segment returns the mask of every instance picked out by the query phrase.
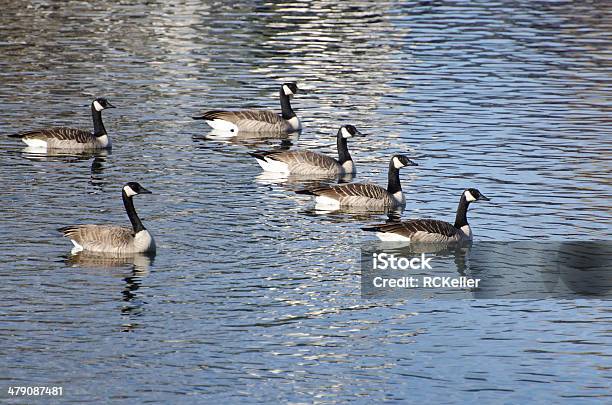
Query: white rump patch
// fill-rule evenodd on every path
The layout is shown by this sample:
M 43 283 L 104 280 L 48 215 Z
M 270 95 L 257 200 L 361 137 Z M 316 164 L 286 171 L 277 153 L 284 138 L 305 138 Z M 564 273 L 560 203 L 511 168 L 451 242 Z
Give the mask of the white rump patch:
M 471 193 L 469 190 L 466 190 L 464 193 L 465 196 L 467 201 L 470 202 L 476 201 L 476 199 Z
M 29 148 L 32 148 L 38 150 L 43 149 L 47 149 L 48 145 L 46 141 L 39 139 L 31 139 L 23 137 L 22 140 L 25 144 L 27 144 Z
M 342 127 L 341 130 L 341 134 L 343 138 L 351 138 L 353 135 L 344 127 Z
M 273 159 L 268 157 L 264 157 L 264 159 L 256 158 L 256 160 L 263 170 L 271 172 L 282 173 L 290 173 L 289 167 L 288 167 L 287 163 L 279 161 Z
M 124 192 L 125 192 L 128 197 L 131 197 L 137 194 L 130 186 L 127 185 L 123 187 Z
M 410 242 L 411 240 L 410 238 L 396 233 L 388 232 L 376 232 L 376 236 L 382 241 L 397 242 Z
M 83 246 L 82 246 L 74 240 L 70 239 L 74 246 L 72 250 L 71 251 L 72 254 L 75 254 L 79 252 L 84 250 Z
M 284 85 L 283 86 L 283 90 L 284 94 L 288 96 L 290 95 L 294 95 L 294 94 L 288 86 Z
M 340 201 L 326 196 L 316 196 L 315 198 L 315 202 L 316 208 L 329 209 L 339 209 L 340 207 Z
M 225 120 L 218 119 L 214 119 L 212 120 L 205 120 L 206 123 L 214 129 L 219 131 L 228 132 L 233 134 L 237 133 L 239 129 L 238 128 L 235 124 Z
M 396 169 L 400 169 L 400 168 L 404 167 L 404 164 L 396 157 L 394 157 L 393 160 L 393 164 Z
M 102 111 L 104 108 L 97 100 L 93 102 L 94 107 L 96 111 Z

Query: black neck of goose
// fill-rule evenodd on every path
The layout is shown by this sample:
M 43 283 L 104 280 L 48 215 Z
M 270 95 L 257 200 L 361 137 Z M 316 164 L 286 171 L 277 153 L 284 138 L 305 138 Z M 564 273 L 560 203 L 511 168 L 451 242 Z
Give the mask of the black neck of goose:
M 107 134 L 107 133 L 103 124 L 102 120 L 101 111 L 97 111 L 95 107 L 92 102 L 91 108 L 94 127 L 94 135 L 97 136 L 102 136 Z
M 293 110 L 290 103 L 290 99 L 288 95 L 286 95 L 284 91 L 283 86 L 281 86 L 280 93 L 280 99 L 282 114 L 283 119 L 287 120 L 292 118 L 296 115 Z
M 125 208 L 132 225 L 134 233 L 137 233 L 141 231 L 147 229 L 143 225 L 140 219 L 137 214 L 133 204 L 132 197 L 127 196 L 124 190 L 122 193 L 122 197 Z
M 400 182 L 399 174 L 399 170 L 395 167 L 393 159 L 392 159 L 389 165 L 388 179 L 388 183 L 387 190 L 389 193 L 394 194 L 397 192 L 402 190 Z
M 349 153 L 347 143 L 347 138 L 342 137 L 342 130 L 341 128 L 338 132 L 337 137 L 337 141 L 338 161 L 341 165 L 342 164 L 353 159 L 352 158 Z
M 467 214 L 468 208 L 470 203 L 466 199 L 465 195 L 462 195 L 457 209 L 456 218 L 454 225 L 455 228 L 460 228 L 468 224 L 467 218 Z

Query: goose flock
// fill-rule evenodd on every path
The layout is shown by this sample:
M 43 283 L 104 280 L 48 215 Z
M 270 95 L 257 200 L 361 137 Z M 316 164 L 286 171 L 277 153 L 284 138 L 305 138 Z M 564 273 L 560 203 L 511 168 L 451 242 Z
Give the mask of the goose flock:
M 124 206 L 132 227 L 88 224 L 64 226 L 58 230 L 74 244 L 73 253 L 81 251 L 119 254 L 152 253 L 156 250 L 154 238 L 144 226 L 137 214 L 132 200 L 135 195 L 152 193 L 136 182 L 127 182 L 121 191 Z M 390 158 L 388 173 L 388 181 L 386 189 L 376 184 L 352 182 L 297 190 L 297 194 L 313 196 L 317 208 L 334 210 L 355 208 L 363 211 L 380 212 L 403 211 L 407 202 L 400 183 L 400 168 L 418 165 L 405 155 L 397 154 Z M 321 176 L 340 178 L 348 175 L 352 177 L 357 173 L 356 166 L 348 150 L 348 139 L 364 136 L 354 125 L 343 125 L 338 130 L 336 137 L 338 159 L 308 150 L 289 150 L 255 151 L 249 153 L 264 171 L 317 178 Z M 385 223 L 362 227 L 363 231 L 374 232 L 380 240 L 408 243 L 456 243 L 471 242 L 473 234 L 467 219 L 467 211 L 471 202 L 490 200 L 477 189 L 468 187 L 461 195 L 454 223 L 431 219 L 410 219 L 402 221 L 391 219 Z M 292 108 L 290 100 L 295 94 L 303 93 L 295 82 L 281 84 L 279 94 L 282 113 L 266 110 L 249 110 L 233 111 L 211 110 L 191 118 L 198 120 L 203 120 L 216 131 L 221 131 L 233 136 L 239 133 L 260 134 L 289 134 L 302 130 L 302 124 Z M 20 132 L 8 136 L 20 139 L 30 148 L 42 151 L 55 150 L 82 151 L 92 151 L 112 148 L 111 140 L 102 122 L 102 111 L 114 107 L 106 98 L 95 98 L 91 104 L 93 131 L 67 127 L 57 127 Z

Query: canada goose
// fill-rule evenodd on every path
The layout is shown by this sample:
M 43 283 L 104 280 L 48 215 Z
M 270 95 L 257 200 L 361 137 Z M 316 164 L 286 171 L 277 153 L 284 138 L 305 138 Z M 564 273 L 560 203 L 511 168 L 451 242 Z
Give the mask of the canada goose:
M 280 99 L 282 115 L 276 113 L 268 110 L 256 110 L 226 111 L 214 110 L 205 112 L 200 116 L 194 116 L 193 119 L 199 120 L 203 120 L 214 129 L 226 132 L 236 133 L 240 131 L 245 132 L 272 133 L 289 133 L 301 130 L 301 122 L 294 112 L 290 103 L 290 98 L 299 91 L 296 83 L 283 83 L 280 88 Z
M 143 225 L 134 208 L 132 197 L 139 194 L 150 194 L 151 192 L 143 187 L 137 182 L 129 182 L 122 188 L 122 198 L 128 216 L 132 224 L 132 228 L 109 225 L 77 225 L 64 227 L 59 229 L 66 237 L 70 238 L 74 246 L 72 252 L 75 253 L 82 250 L 94 252 L 104 252 L 124 254 L 129 253 L 134 253 L 155 252 L 156 248 L 155 243 L 153 238 Z
M 345 125 L 338 130 L 337 139 L 338 160 L 332 158 L 322 154 L 305 150 L 288 151 L 284 150 L 270 151 L 256 151 L 249 154 L 257 159 L 260 166 L 266 171 L 302 175 L 340 175 L 353 174 L 356 172 L 354 163 L 349 153 L 347 145 L 347 139 L 356 136 L 363 136 L 353 125 Z
M 44 129 L 28 131 L 10 135 L 9 137 L 19 138 L 31 148 L 40 149 L 60 149 L 83 150 L 107 149 L 111 148 L 111 142 L 108 136 L 102 121 L 101 111 L 108 108 L 114 108 L 106 98 L 96 98 L 91 104 L 91 109 L 94 127 L 94 133 L 82 129 L 67 127 L 56 127 Z
M 352 183 L 296 191 L 297 194 L 314 195 L 316 204 L 334 209 L 342 207 L 358 207 L 372 209 L 390 209 L 403 208 L 405 205 L 405 197 L 402 191 L 399 176 L 399 169 L 406 166 L 418 166 L 405 156 L 401 155 L 394 155 L 391 159 L 389 166 L 387 190 L 375 184 Z
M 462 193 L 457 210 L 455 222 L 454 225 L 444 221 L 429 219 L 416 219 L 399 222 L 376 225 L 362 228 L 363 230 L 376 232 L 377 237 L 384 241 L 419 242 L 430 243 L 442 243 L 471 241 L 473 236 L 472 232 L 467 220 L 467 211 L 470 203 L 479 200 L 489 201 L 490 199 L 486 197 L 476 189 L 470 187 Z

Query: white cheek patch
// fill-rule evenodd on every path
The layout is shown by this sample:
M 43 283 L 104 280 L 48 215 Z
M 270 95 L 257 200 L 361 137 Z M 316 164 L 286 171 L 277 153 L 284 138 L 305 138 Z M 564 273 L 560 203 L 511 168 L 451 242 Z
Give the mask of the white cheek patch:
M 466 201 L 471 202 L 476 201 L 476 199 L 471 193 L 469 190 L 466 190 L 464 194 L 466 198 Z
M 131 197 L 137 194 L 131 187 L 126 185 L 123 189 L 127 196 L 130 197 Z
M 396 157 L 394 157 L 393 160 L 393 164 L 396 169 L 400 169 L 400 168 L 404 167 L 404 164 Z
M 294 95 L 294 94 L 288 86 L 284 85 L 283 86 L 283 90 L 284 94 L 288 96 L 290 95 Z
M 93 103 L 94 107 L 96 110 L 97 111 L 101 111 L 105 108 L 97 101 L 94 101 Z
M 343 138 L 351 138 L 352 136 L 352 134 L 344 127 L 341 128 L 341 133 Z

